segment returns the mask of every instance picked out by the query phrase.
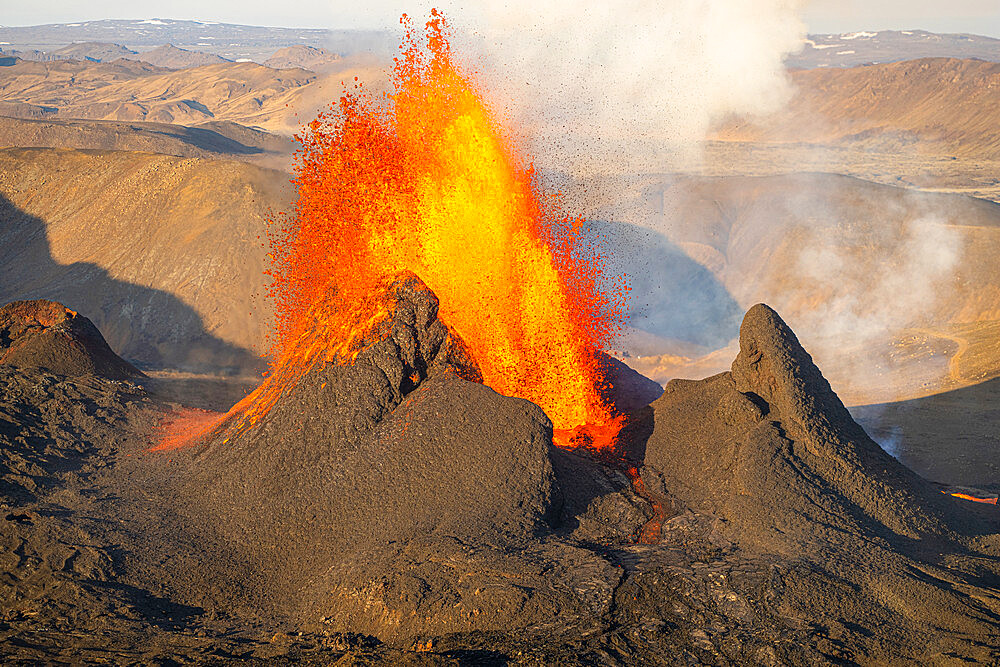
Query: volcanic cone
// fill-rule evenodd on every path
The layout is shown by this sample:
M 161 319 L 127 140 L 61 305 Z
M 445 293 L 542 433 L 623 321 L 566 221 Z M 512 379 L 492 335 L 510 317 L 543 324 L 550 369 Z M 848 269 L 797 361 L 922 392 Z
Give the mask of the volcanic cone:
M 510 541 L 530 535 L 552 518 L 554 479 L 547 451 L 551 444 L 551 423 L 539 407 L 527 401 L 503 396 L 476 382 L 478 371 L 459 337 L 437 318 L 438 300 L 416 276 L 404 275 L 384 286 L 374 297 L 385 305 L 389 315 L 358 343 L 353 360 L 318 364 L 293 378 L 267 412 L 252 424 L 235 417 L 202 446 L 188 490 L 212 515 L 213 524 L 248 548 L 250 559 L 267 562 L 287 596 L 302 596 L 303 574 L 315 575 L 363 550 L 427 536 Z
M 113 352 L 96 326 L 87 318 L 56 302 L 44 300 L 12 302 L 0 308 L 0 363 L 24 369 L 43 369 L 59 375 L 74 376 L 94 375 L 117 380 L 133 379 L 142 376 L 141 372 Z
M 744 550 L 799 560 L 808 568 L 785 581 L 790 602 L 805 618 L 839 617 L 866 627 L 885 626 L 897 640 L 915 643 L 931 628 L 987 636 L 1000 610 L 1000 602 L 989 589 L 1000 583 L 997 567 L 982 569 L 999 554 L 997 513 L 945 495 L 883 451 L 854 420 L 787 325 L 766 305 L 756 305 L 747 313 L 740 331 L 740 351 L 730 371 L 699 381 L 671 380 L 663 396 L 652 404 L 653 427 L 646 448 L 646 464 L 656 469 L 671 492 L 694 510 L 718 517 L 717 531 Z

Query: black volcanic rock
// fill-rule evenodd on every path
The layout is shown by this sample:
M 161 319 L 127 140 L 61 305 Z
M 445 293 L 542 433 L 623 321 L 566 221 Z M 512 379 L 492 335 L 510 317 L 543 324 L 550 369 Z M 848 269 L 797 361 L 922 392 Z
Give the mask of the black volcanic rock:
M 416 277 L 406 274 L 371 294 L 389 315 L 354 346 L 351 361 L 301 368 L 258 422 L 225 422 L 196 446 L 152 453 L 151 424 L 169 409 L 131 384 L 0 366 L 0 637 L 0 661 L 47 663 L 56 650 L 92 663 L 110 654 L 144 665 L 169 660 L 392 664 L 935 664 L 955 662 L 991 664 L 1000 650 L 1000 527 L 996 507 L 948 498 L 883 453 L 853 421 L 789 328 L 766 306 L 747 313 L 734 370 L 702 381 L 676 381 L 647 407 L 659 389 L 604 358 L 608 396 L 633 406 L 624 433 L 626 460 L 611 452 L 552 448 L 550 423 L 537 405 L 498 394 L 478 382 L 478 369 L 459 338 L 437 316 L 437 299 Z M 321 334 L 307 343 L 330 344 Z
M 693 510 L 718 517 L 717 531 L 744 550 L 799 560 L 810 571 L 787 578 L 785 602 L 805 619 L 836 615 L 865 627 L 891 627 L 894 639 L 913 652 L 934 629 L 947 631 L 926 657 L 943 655 L 959 634 L 987 637 L 1000 609 L 996 596 L 988 591 L 1000 586 L 1000 569 L 975 566 L 956 555 L 943 560 L 941 554 L 975 554 L 983 563 L 997 556 L 1000 515 L 948 497 L 887 454 L 858 426 L 786 324 L 768 306 L 756 305 L 747 313 L 740 331 L 740 352 L 730 371 L 701 381 L 671 380 L 663 396 L 652 404 L 652 432 L 646 444 L 646 465 L 655 470 L 673 495 Z M 852 650 L 866 652 L 877 662 L 890 658 L 883 636 L 872 642 L 859 635 Z M 979 591 L 971 598 L 954 590 L 956 586 Z M 992 599 L 984 608 L 975 596 Z
M 954 515 L 954 503 L 883 451 L 853 419 L 787 325 L 768 307 L 759 303 L 748 311 L 741 328 L 739 353 L 730 372 L 700 381 L 671 381 L 662 397 L 653 404 L 656 426 L 647 444 L 646 462 L 662 471 L 675 494 L 682 489 L 686 500 L 717 513 L 734 523 L 743 537 L 755 536 L 765 548 L 801 549 L 798 539 L 816 534 L 816 524 L 849 534 L 917 536 L 948 533 L 942 517 Z
M 12 302 L 0 308 L 0 364 L 26 369 L 42 369 L 65 376 L 94 375 L 117 380 L 135 379 L 142 376 L 141 372 L 113 352 L 97 328 L 90 320 L 56 302 L 44 300 Z
M 551 446 L 551 423 L 539 407 L 525 400 L 502 396 L 475 381 L 479 373 L 460 339 L 437 318 L 438 299 L 414 276 L 401 277 L 386 288 L 390 317 L 369 335 L 353 364 L 330 364 L 311 370 L 284 389 L 281 398 L 258 423 L 242 431 L 223 430 L 198 453 L 188 493 L 212 515 L 215 526 L 248 549 L 248 559 L 263 563 L 274 595 L 302 604 L 331 604 L 305 585 L 305 576 L 317 576 L 356 553 L 422 538 L 504 543 L 525 539 L 552 522 L 558 501 L 548 450 Z M 344 605 L 334 605 L 324 615 L 338 616 Z
M 605 386 L 601 388 L 604 396 L 618 411 L 626 413 L 645 407 L 658 398 L 663 394 L 663 387 L 658 383 L 642 375 L 622 362 L 603 352 L 597 352 L 598 370 L 604 379 Z
M 90 320 L 56 302 L 37 300 L 12 302 L 0 308 L 0 506 L 36 498 L 44 491 L 58 486 L 66 473 L 86 465 L 89 456 L 98 450 L 108 451 L 128 437 L 135 437 L 135 428 L 129 422 L 136 414 L 150 409 L 151 401 L 143 389 L 132 381 L 143 377 L 142 373 L 116 355 Z

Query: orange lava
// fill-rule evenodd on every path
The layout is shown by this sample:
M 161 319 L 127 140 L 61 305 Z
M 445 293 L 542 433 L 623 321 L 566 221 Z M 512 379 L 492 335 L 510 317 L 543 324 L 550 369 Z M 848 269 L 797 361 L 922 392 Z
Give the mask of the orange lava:
M 158 430 L 162 435 L 155 446 L 148 451 L 168 451 L 184 447 L 200 436 L 208 433 L 217 425 L 222 417 L 221 413 L 193 408 L 185 408 L 168 414 L 161 423 Z
M 272 371 L 264 383 L 229 412 L 238 425 L 252 424 L 267 412 L 290 382 L 317 364 L 348 361 L 355 347 L 387 314 L 386 306 L 371 299 L 378 285 L 404 270 L 419 276 L 440 299 L 440 318 L 459 333 L 479 364 L 485 384 L 503 394 L 531 400 L 542 407 L 553 422 L 558 445 L 609 448 L 621 424 L 604 399 L 595 355 L 620 330 L 625 288 L 602 291 L 602 263 L 595 250 L 581 242 L 583 221 L 560 213 L 556 196 L 542 194 L 534 170 L 503 136 L 494 117 L 454 61 L 442 15 L 433 9 L 423 48 L 405 15 L 406 37 L 392 72 L 393 91 L 379 96 L 367 95 L 359 83 L 304 133 L 296 173 L 298 197 L 293 213 L 270 231 L 272 296 L 276 309 L 276 332 L 272 352 Z
M 663 523 L 667 517 L 663 499 L 650 492 L 636 467 L 629 467 L 626 472 L 632 484 L 633 491 L 650 504 L 653 516 L 641 527 L 636 541 L 640 544 L 657 544 L 661 541 Z
M 963 493 L 950 493 L 951 496 L 966 500 L 987 504 L 998 504 L 998 498 L 995 497 L 991 498 L 979 498 Z

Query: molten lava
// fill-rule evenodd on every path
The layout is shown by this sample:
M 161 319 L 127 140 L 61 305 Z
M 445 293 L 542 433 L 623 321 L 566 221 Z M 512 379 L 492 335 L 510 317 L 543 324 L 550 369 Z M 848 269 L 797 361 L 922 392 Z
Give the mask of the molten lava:
M 359 343 L 388 313 L 372 296 L 380 283 L 405 270 L 417 274 L 440 298 L 440 317 L 463 338 L 481 369 L 484 383 L 502 394 L 525 398 L 541 406 L 553 422 L 558 445 L 582 444 L 599 448 L 611 445 L 620 427 L 612 407 L 601 396 L 601 378 L 594 355 L 618 332 L 626 288 L 602 290 L 602 263 L 595 250 L 582 242 L 582 220 L 560 214 L 555 197 L 542 195 L 534 172 L 503 137 L 493 116 L 454 62 L 442 15 L 435 10 L 426 26 L 426 49 L 421 47 L 405 15 L 406 38 L 392 71 L 393 91 L 374 98 L 357 85 L 308 127 L 297 167 L 298 200 L 294 211 L 270 236 L 276 326 L 272 372 L 262 385 L 229 413 L 242 425 L 252 424 L 270 409 L 287 384 L 317 364 L 347 361 Z
M 994 497 L 982 498 L 959 492 L 957 493 L 950 493 L 951 496 L 970 501 L 987 504 L 998 504 L 998 498 Z

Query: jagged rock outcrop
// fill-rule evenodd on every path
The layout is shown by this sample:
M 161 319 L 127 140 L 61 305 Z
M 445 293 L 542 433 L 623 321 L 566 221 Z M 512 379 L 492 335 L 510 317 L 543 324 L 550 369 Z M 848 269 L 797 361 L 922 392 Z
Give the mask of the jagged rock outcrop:
M 852 650 L 876 660 L 886 659 L 887 636 L 932 660 L 948 653 L 944 647 L 962 634 L 987 636 L 1000 611 L 1000 570 L 972 562 L 996 557 L 1000 516 L 947 496 L 884 452 L 853 419 L 787 325 L 768 307 L 759 303 L 748 311 L 740 330 L 740 351 L 730 371 L 699 381 L 676 380 L 667 384 L 664 395 L 651 405 L 652 428 L 644 459 L 681 503 L 719 519 L 717 531 L 745 552 L 775 555 L 801 562 L 810 575 L 787 578 L 786 602 L 800 617 L 816 619 L 837 616 L 866 628 L 891 627 L 893 631 L 871 643 L 862 633 L 852 637 Z M 921 647 L 922 637 L 935 629 L 946 630 L 939 643 Z M 956 589 L 976 591 L 971 597 Z
M 695 505 L 721 514 L 745 537 L 753 536 L 764 548 L 800 551 L 800 540 L 839 540 L 838 535 L 895 536 L 914 540 L 928 534 L 943 535 L 950 531 L 941 517 L 955 517 L 954 503 L 883 451 L 853 419 L 786 324 L 767 306 L 760 304 L 750 309 L 741 327 L 740 350 L 731 371 L 700 381 L 673 381 L 667 385 L 664 396 L 653 404 L 656 426 L 647 444 L 646 462 L 662 471 L 670 488 Z
M 73 377 L 91 375 L 118 380 L 134 379 L 142 376 L 141 372 L 113 352 L 96 326 L 87 318 L 54 301 L 36 300 L 12 302 L 0 308 L 0 364 L 26 369 L 43 369 L 56 374 Z

